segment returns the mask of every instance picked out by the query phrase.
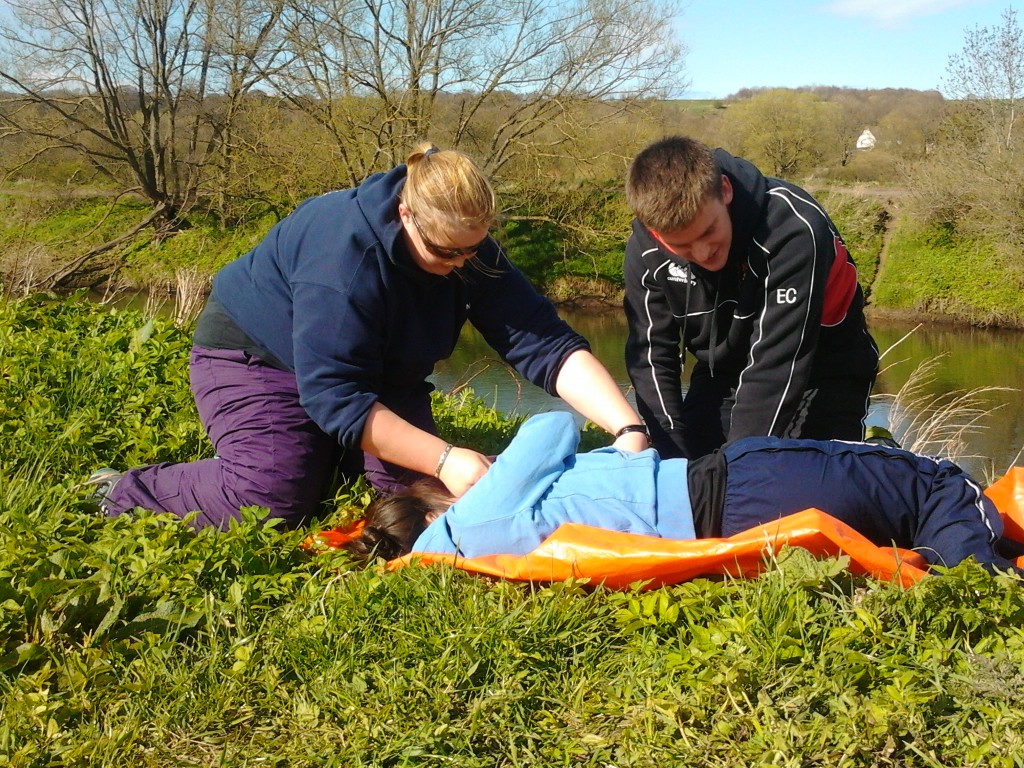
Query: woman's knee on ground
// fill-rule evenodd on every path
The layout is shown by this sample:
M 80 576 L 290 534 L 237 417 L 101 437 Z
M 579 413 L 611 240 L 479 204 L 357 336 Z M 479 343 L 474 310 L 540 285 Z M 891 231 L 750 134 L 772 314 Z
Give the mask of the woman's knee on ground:
M 328 478 L 308 476 L 291 476 L 267 473 L 250 474 L 234 471 L 225 473 L 225 494 L 229 497 L 231 507 L 236 511 L 244 507 L 259 507 L 268 510 L 267 519 L 281 519 L 290 527 L 307 522 L 323 514 L 325 507 L 325 497 L 328 487 Z M 240 514 L 230 516 L 239 520 Z

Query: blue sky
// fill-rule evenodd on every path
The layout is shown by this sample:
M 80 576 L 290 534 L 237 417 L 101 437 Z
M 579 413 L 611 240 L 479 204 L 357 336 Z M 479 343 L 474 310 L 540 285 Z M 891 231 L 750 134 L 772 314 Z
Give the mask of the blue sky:
M 965 32 L 977 26 L 999 26 L 1005 9 L 1012 6 L 1021 12 L 1021 4 L 998 0 L 686 0 L 678 22 L 679 35 L 688 48 L 686 70 L 690 85 L 683 98 L 722 98 L 744 87 L 796 87 L 804 85 L 832 85 L 855 88 L 887 88 L 942 89 L 948 57 L 962 51 Z

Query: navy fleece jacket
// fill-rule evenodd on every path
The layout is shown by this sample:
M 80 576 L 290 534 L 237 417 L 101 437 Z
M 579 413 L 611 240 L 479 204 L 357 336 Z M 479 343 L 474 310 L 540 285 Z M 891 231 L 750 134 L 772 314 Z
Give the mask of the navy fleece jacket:
M 346 448 L 358 447 L 369 408 L 377 401 L 399 412 L 413 399 L 427 397 L 433 386 L 426 381 L 437 361 L 449 357 L 467 318 L 498 354 L 529 380 L 554 395 L 557 374 L 564 359 L 573 351 L 587 348 L 587 342 L 559 318 L 550 302 L 538 295 L 492 239 L 485 241 L 473 263 L 448 276 L 431 275 L 416 266 L 407 250 L 398 213 L 399 194 L 407 177 L 405 165 L 370 177 L 357 188 L 330 193 L 308 200 L 273 228 L 255 249 L 224 267 L 213 279 L 213 293 L 228 314 L 251 338 L 295 372 L 301 404 L 320 427 Z

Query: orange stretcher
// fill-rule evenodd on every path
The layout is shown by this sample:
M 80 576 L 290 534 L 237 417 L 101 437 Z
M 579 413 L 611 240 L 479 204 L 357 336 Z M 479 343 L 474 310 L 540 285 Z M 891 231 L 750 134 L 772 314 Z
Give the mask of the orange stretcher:
M 769 556 L 785 546 L 799 546 L 818 556 L 848 556 L 850 570 L 909 586 L 927 575 L 925 559 L 912 551 L 876 546 L 856 531 L 820 510 L 809 509 L 727 538 L 687 540 L 674 540 L 618 532 L 572 523 L 563 524 L 536 549 L 525 555 L 494 555 L 472 558 L 424 553 L 408 555 L 387 563 L 390 570 L 414 564 L 446 563 L 462 570 L 510 580 L 549 582 L 583 578 L 618 590 L 637 582 L 648 582 L 648 588 L 710 575 L 755 576 L 763 570 Z M 985 491 L 1004 517 L 1005 536 L 1024 543 L 1024 468 L 1015 468 Z M 361 522 L 346 529 L 334 529 L 312 535 L 306 543 L 309 548 L 336 548 L 361 530 Z M 1017 563 L 1024 566 L 1024 556 Z

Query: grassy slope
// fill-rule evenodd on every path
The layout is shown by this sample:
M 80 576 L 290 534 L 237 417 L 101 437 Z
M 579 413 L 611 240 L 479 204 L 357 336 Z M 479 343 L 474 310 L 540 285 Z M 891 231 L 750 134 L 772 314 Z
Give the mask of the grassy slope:
M 545 587 L 493 582 L 441 568 L 355 571 L 338 555 L 305 556 L 299 547 L 303 533 L 260 528 L 251 517 L 225 534 L 193 533 L 179 523 L 147 516 L 106 520 L 90 514 L 76 485 L 92 467 L 209 455 L 192 409 L 184 368 L 189 336 L 160 321 L 150 326 L 135 312 L 110 313 L 71 301 L 50 305 L 31 301 L 0 305 L 0 742 L 0 765 L 555 766 L 836 765 L 1017 765 L 1024 746 L 1024 589 L 966 565 L 907 591 L 846 574 L 836 561 L 818 562 L 794 552 L 757 581 L 698 581 L 647 593 L 615 593 L 578 584 Z M 491 452 L 506 441 L 511 427 L 472 401 L 438 401 L 443 429 Z M 339 503 L 366 501 L 359 488 L 340 490 Z
M 1001 266 L 994 250 L 976 242 L 966 242 L 954 233 L 932 230 L 922 230 L 911 223 L 899 221 L 894 229 L 885 261 L 876 286 L 874 297 L 879 306 L 940 313 L 973 323 L 1024 326 L 1024 283 L 1019 274 Z
M 842 236 L 857 266 L 858 280 L 865 292 L 869 293 L 878 271 L 887 215 L 881 202 L 874 198 L 834 190 L 820 193 L 815 196 L 829 214 Z
M 47 274 L 78 256 L 124 233 L 143 220 L 149 212 L 149 207 L 138 201 L 124 199 L 113 203 L 106 197 L 74 197 L 54 198 L 51 194 L 40 192 L 38 196 L 26 194 L 0 194 L 0 275 L 16 266 L 32 268 L 39 275 Z M 156 243 L 152 242 L 152 231 L 146 230 L 119 251 L 98 257 L 99 262 L 119 261 L 123 263 L 118 279 L 129 284 L 142 286 L 173 279 L 176 269 L 193 268 L 209 273 L 251 249 L 276 222 L 274 216 L 265 216 L 238 228 L 224 229 L 214 221 L 195 217 L 192 227 Z

